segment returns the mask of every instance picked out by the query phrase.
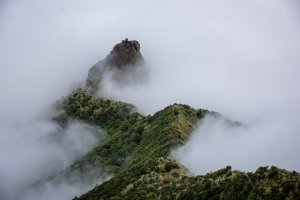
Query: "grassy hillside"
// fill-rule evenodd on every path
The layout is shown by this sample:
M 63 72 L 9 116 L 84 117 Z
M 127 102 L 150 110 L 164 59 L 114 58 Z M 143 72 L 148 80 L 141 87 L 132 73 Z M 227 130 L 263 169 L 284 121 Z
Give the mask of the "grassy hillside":
M 237 199 L 268 199 L 272 200 L 277 199 L 300 199 L 299 186 L 300 178 L 299 173 L 291 172 L 273 167 L 259 167 L 255 173 L 246 173 L 234 170 L 229 166 L 204 176 L 189 176 L 184 168 L 178 164 L 173 160 L 169 158 L 160 158 L 144 164 L 142 169 L 133 168 L 126 173 L 123 173 L 106 182 L 83 195 L 79 198 L 75 197 L 74 200 L 122 199 L 184 199 L 188 200 L 193 199 Z
M 65 112 L 64 116 L 81 120 L 101 127 L 108 133 L 108 137 L 81 159 L 72 166 L 74 169 L 79 168 L 82 173 L 92 167 L 101 169 L 105 168 L 108 172 L 116 174 L 122 169 L 124 170 L 128 168 L 128 164 L 133 164 L 138 163 L 146 158 L 152 158 L 165 157 L 169 155 L 170 149 L 185 142 L 193 130 L 196 123 L 197 119 L 202 118 L 207 111 L 203 110 L 196 110 L 186 105 L 175 104 L 167 107 L 151 116 L 146 116 L 139 114 L 134 106 L 129 104 L 95 97 L 83 91 L 75 91 L 68 98 L 66 106 L 64 108 Z
M 255 173 L 246 173 L 232 170 L 228 167 L 203 176 L 194 176 L 182 165 L 170 157 L 170 150 L 177 146 L 185 143 L 194 129 L 197 121 L 210 111 L 200 109 L 196 110 L 187 105 L 177 104 L 171 105 L 151 116 L 145 116 L 139 113 L 133 105 L 96 97 L 79 90 L 72 93 L 67 99 L 62 116 L 66 119 L 75 118 L 100 127 L 107 131 L 108 137 L 102 141 L 84 157 L 73 164 L 70 170 L 78 170 L 85 176 L 91 171 L 99 171 L 92 176 L 101 176 L 102 172 L 114 174 L 113 178 L 96 187 L 89 192 L 76 199 L 84 200 L 115 199 L 287 199 L 299 199 L 300 175 L 296 172 L 290 172 L 273 167 L 260 167 Z M 240 124 L 228 122 L 235 126 Z

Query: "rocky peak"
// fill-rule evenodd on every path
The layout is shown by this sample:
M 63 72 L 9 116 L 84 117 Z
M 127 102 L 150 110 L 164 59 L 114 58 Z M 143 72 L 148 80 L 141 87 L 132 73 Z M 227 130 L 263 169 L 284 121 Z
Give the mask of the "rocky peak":
M 108 64 L 115 67 L 120 67 L 128 65 L 137 64 L 137 63 L 142 61 L 144 59 L 143 58 L 140 52 L 140 45 L 138 41 L 135 40 L 129 41 L 127 38 L 120 43 L 115 45 L 113 49 L 107 57 L 106 59 L 107 63 Z
M 99 62 L 90 68 L 88 75 L 87 82 L 86 80 L 85 90 L 91 94 L 93 94 L 97 91 L 102 80 L 105 72 L 110 71 L 112 72 L 114 77 L 118 77 L 118 81 L 122 81 L 122 76 L 127 72 L 134 69 L 136 69 L 144 64 L 144 60 L 142 55 L 140 51 L 140 45 L 138 41 L 134 40 L 129 41 L 127 38 L 121 42 L 115 45 L 109 55 L 107 55 L 105 59 Z M 129 74 L 127 73 L 126 76 Z

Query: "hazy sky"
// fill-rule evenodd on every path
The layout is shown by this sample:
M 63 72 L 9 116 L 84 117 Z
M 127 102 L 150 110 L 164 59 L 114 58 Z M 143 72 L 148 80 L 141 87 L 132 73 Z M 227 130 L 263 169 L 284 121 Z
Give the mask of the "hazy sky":
M 44 127 L 53 126 L 37 120 L 46 116 L 45 108 L 59 97 L 67 94 L 74 85 L 85 80 L 89 68 L 108 54 L 114 45 L 126 37 L 138 40 L 141 45 L 141 51 L 148 65 L 150 79 L 148 84 L 119 88 L 106 81 L 103 93 L 109 97 L 126 101 L 137 105 L 143 112 L 151 114 L 174 102 L 188 104 L 196 108 L 203 108 L 219 112 L 228 117 L 248 125 L 248 129 L 233 129 L 224 125 L 222 121 L 208 118 L 201 122 L 188 144 L 176 151 L 176 157 L 195 173 L 202 173 L 229 165 L 242 170 L 255 170 L 259 165 L 272 164 L 285 168 L 300 170 L 299 151 L 300 132 L 299 128 L 300 96 L 299 92 L 300 80 L 300 4 L 295 0 L 232 0 L 226 1 L 216 0 L 198 1 L 194 0 L 184 1 L 168 0 L 164 1 L 152 0 L 107 1 L 91 0 L 82 1 L 60 0 L 45 1 L 37 0 L 14 0 L 6 1 L 0 0 L 0 88 L 1 94 L 0 111 L 0 164 L 1 174 L 12 174 L 7 180 L 15 180 L 14 173 L 7 168 L 8 164 L 20 163 L 10 169 L 18 171 L 18 178 L 25 180 L 32 168 L 37 168 L 48 162 L 47 156 L 43 156 L 46 160 L 34 163 L 37 167 L 28 164 L 21 152 L 26 152 L 27 145 L 38 149 L 44 147 L 37 142 L 40 135 L 47 135 L 49 130 Z M 52 150 L 44 150 L 44 154 L 55 155 Z M 234 132 L 237 137 L 230 137 Z

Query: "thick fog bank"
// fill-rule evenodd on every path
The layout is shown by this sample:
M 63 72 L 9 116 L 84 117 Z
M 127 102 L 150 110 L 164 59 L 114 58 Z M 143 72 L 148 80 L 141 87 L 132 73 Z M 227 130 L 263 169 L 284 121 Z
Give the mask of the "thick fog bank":
M 293 128 L 297 122 L 297 118 L 292 119 L 276 116 L 253 123 L 248 125 L 234 126 L 222 118 L 218 118 L 208 115 L 199 122 L 198 126 L 187 143 L 181 147 L 173 150 L 172 155 L 191 170 L 194 174 L 204 174 L 222 168 L 229 165 L 236 169 L 244 171 L 254 171 L 260 166 L 275 166 L 290 170 L 300 171 L 300 165 L 298 157 L 299 147 L 298 142 L 299 132 Z
M 138 40 L 149 71 L 149 79 L 147 84 L 120 87 L 109 82 L 104 83 L 102 93 L 109 97 L 135 104 L 147 114 L 153 113 L 174 102 L 188 104 L 196 108 L 203 108 L 216 111 L 234 120 L 240 121 L 249 127 L 246 129 L 227 127 L 221 121 L 208 118 L 201 122 L 188 144 L 177 151 L 176 157 L 196 173 L 203 173 L 227 165 L 244 170 L 251 170 L 265 164 L 300 170 L 299 155 L 300 150 L 296 143 L 299 139 L 299 122 L 300 101 L 299 94 L 300 78 L 300 44 L 299 5 L 298 1 L 262 1 L 258 0 L 240 1 L 236 0 L 224 1 L 140 1 L 136 0 L 122 1 L 113 0 L 108 2 L 95 0 L 81 1 L 60 0 L 48 1 L 30 0 L 26 1 L 14 0 L 12 1 L 0 1 L 0 82 L 1 99 L 0 108 L 0 194 L 7 199 L 13 199 L 15 194 L 22 190 L 24 186 L 65 167 L 94 144 L 92 135 L 80 130 L 79 139 L 72 134 L 61 143 L 47 139 L 49 134 L 56 130 L 56 125 L 42 120 L 47 114 L 43 109 L 84 81 L 91 66 L 106 56 L 115 44 L 126 38 Z M 57 194 L 56 199 L 68 199 L 71 193 L 82 193 L 81 187 L 71 187 L 67 184 L 63 187 L 54 187 Z M 39 196 L 44 193 L 33 192 L 32 199 L 47 199 Z M 83 125 L 74 125 L 76 130 L 66 132 L 77 132 Z M 46 196 L 51 198 L 51 188 Z M 68 198 L 63 191 L 70 191 Z M 67 144 L 74 140 L 75 146 Z
M 61 177 L 59 183 L 48 178 L 51 177 L 65 169 L 77 159 L 81 157 L 101 139 L 105 135 L 100 130 L 90 126 L 76 122 L 71 123 L 66 129 L 62 129 L 52 122 L 39 120 L 25 120 L 19 121 L 17 117 L 15 122 L 11 124 L 1 124 L 0 147 L 1 145 L 0 160 L 0 177 L 1 199 L 53 199 L 54 195 L 58 199 L 71 198 L 88 190 L 92 183 L 72 183 Z M 36 192 L 30 188 L 40 188 Z

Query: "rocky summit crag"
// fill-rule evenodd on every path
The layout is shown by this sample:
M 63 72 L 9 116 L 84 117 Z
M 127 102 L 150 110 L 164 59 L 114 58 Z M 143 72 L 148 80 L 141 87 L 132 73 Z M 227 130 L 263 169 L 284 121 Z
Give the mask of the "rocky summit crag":
M 196 109 L 184 104 L 173 104 L 154 114 L 146 116 L 138 112 L 135 106 L 127 103 L 116 101 L 93 95 L 97 90 L 106 69 L 116 69 L 119 74 L 131 67 L 139 67 L 143 60 L 142 56 L 139 51 L 140 47 L 137 41 L 125 40 L 121 43 L 116 45 L 108 56 L 101 62 L 92 67 L 89 72 L 86 88 L 77 90 L 68 95 L 65 99 L 59 115 L 54 119 L 62 125 L 73 119 L 80 120 L 105 130 L 107 134 L 106 138 L 102 140 L 84 156 L 71 165 L 62 175 L 70 177 L 75 172 L 80 173 L 82 178 L 89 179 L 107 178 L 107 174 L 112 175 L 112 178 L 96 186 L 86 193 L 79 197 L 74 197 L 74 200 L 127 199 L 238 199 L 300 199 L 300 176 L 298 172 L 292 172 L 274 167 L 260 167 L 254 172 L 242 172 L 232 169 L 228 166 L 215 172 L 200 176 L 195 176 L 171 156 L 171 150 L 185 143 L 189 139 L 199 120 L 202 120 L 207 115 L 218 118 L 223 117 L 220 114 L 202 109 Z M 229 125 L 238 126 L 242 124 L 228 120 Z
M 93 94 L 97 91 L 105 73 L 109 71 L 113 73 L 113 78 L 119 82 L 123 82 L 125 80 L 121 77 L 125 74 L 129 73 L 139 67 L 142 67 L 144 63 L 144 59 L 140 51 L 140 45 L 138 41 L 134 40 L 130 41 L 127 38 L 120 43 L 115 45 L 109 55 L 103 60 L 99 62 L 90 68 L 86 82 L 85 89 L 89 93 Z

